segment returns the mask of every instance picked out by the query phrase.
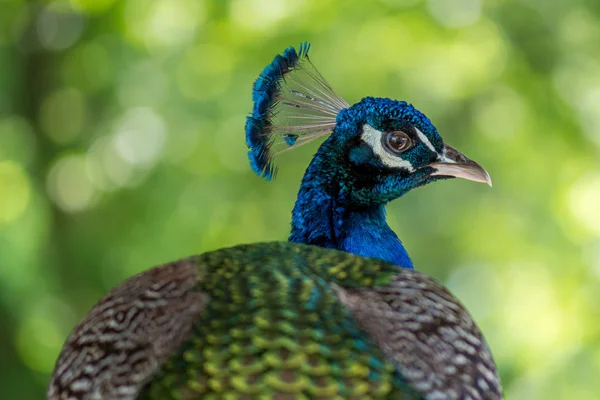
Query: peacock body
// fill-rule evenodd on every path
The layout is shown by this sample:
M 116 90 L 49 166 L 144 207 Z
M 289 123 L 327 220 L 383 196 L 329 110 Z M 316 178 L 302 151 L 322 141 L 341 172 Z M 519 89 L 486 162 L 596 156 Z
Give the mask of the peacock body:
M 48 395 L 50 399 L 271 399 L 355 399 L 440 398 L 472 399 L 499 398 L 500 387 L 491 354 L 480 332 L 463 306 L 442 286 L 423 274 L 378 260 L 359 257 L 340 251 L 284 242 L 274 242 L 233 247 L 185 259 L 146 271 L 126 281 L 107 294 L 90 312 L 70 336 L 59 358 Z
M 302 45 L 299 52 L 290 47 L 270 64 L 256 81 L 253 92 L 254 108 L 245 128 L 251 165 L 256 172 L 270 180 L 274 175 L 273 157 L 280 152 L 328 135 L 306 171 L 292 215 L 292 230 L 289 241 L 236 246 L 177 261 L 146 271 L 122 283 L 100 300 L 68 338 L 56 364 L 47 399 L 355 399 L 501 399 L 501 387 L 492 355 L 478 327 L 457 299 L 433 279 L 413 270 L 407 251 L 385 221 L 385 204 L 412 189 L 439 179 L 458 177 L 490 183 L 486 170 L 443 142 L 428 119 L 408 103 L 367 97 L 351 107 L 333 91 L 308 59 L 308 46 Z

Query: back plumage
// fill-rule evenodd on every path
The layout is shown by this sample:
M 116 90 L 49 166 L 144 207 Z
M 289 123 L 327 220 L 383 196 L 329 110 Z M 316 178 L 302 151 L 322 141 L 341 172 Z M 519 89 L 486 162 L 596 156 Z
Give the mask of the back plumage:
M 380 261 L 362 258 L 344 252 L 297 244 L 276 242 L 240 246 L 220 250 L 157 267 L 127 280 L 106 295 L 71 334 L 59 357 L 48 393 L 48 399 L 199 399 L 203 398 L 270 399 L 368 399 L 420 398 L 443 399 L 500 399 L 500 386 L 491 354 L 479 330 L 466 310 L 447 290 L 427 276 Z

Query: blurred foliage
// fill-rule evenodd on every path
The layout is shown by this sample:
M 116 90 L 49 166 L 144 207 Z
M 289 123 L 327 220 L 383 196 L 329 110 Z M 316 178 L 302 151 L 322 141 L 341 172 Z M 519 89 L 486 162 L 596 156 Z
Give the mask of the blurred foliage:
M 508 399 L 596 399 L 600 390 L 600 167 L 600 2 L 589 0 L 380 0 L 374 1 L 342 0 L 64 0 L 50 1 L 0 0 L 0 384 L 3 399 L 42 399 L 57 353 L 70 330 L 103 294 L 120 281 L 155 264 L 237 243 L 287 239 L 291 210 L 303 171 L 317 145 L 281 155 L 279 179 L 268 184 L 253 175 L 247 164 L 243 127 L 251 106 L 250 91 L 253 80 L 273 55 L 306 39 L 312 43 L 312 60 L 335 89 L 351 103 L 367 95 L 406 99 L 430 116 L 445 139 L 484 165 L 494 178 L 494 189 L 464 181 L 446 181 L 423 188 L 390 205 L 389 218 L 420 269 L 447 284 L 472 311 L 496 355 Z

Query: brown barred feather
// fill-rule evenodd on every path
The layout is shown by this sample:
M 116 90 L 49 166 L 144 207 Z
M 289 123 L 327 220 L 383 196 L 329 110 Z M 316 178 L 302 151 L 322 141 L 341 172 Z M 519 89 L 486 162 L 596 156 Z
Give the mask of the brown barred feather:
M 380 347 L 388 359 L 393 361 L 409 385 L 427 399 L 470 399 L 474 400 L 487 399 L 494 400 L 502 398 L 500 381 L 492 355 L 481 332 L 465 308 L 447 289 L 428 276 L 413 270 L 401 270 L 389 285 L 373 288 L 345 289 L 338 286 L 334 288 L 341 302 L 352 312 L 359 324 Z
M 47 395 L 49 400 L 106 399 L 122 400 L 135 399 L 141 389 L 164 362 L 189 336 L 194 322 L 207 304 L 207 295 L 191 291 L 197 281 L 199 268 L 191 259 L 177 262 L 157 267 L 129 279 L 111 291 L 95 305 L 69 337 L 58 360 Z

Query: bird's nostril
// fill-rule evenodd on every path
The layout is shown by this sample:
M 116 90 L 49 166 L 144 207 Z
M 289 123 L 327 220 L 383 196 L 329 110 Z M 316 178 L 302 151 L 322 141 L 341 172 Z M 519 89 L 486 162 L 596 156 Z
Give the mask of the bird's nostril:
M 464 155 L 452 148 L 447 147 L 445 152 L 445 156 L 449 159 L 450 159 L 456 162 L 466 162 L 466 158 Z

